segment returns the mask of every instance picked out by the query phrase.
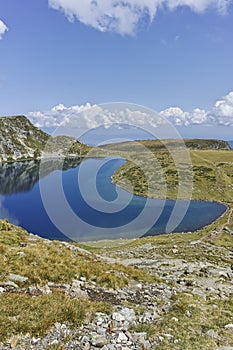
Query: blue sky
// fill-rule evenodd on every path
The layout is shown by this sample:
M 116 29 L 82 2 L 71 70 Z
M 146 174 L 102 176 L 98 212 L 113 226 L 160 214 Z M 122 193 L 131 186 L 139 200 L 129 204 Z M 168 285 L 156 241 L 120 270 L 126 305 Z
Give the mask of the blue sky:
M 127 9 L 119 7 L 116 15 L 116 7 L 110 7 L 111 0 L 97 0 L 94 12 L 90 10 L 90 0 L 42 0 L 38 1 L 26 0 L 0 0 L 0 115 L 24 114 L 40 119 L 37 124 L 43 126 L 43 116 L 50 113 L 56 119 L 55 113 L 51 109 L 61 103 L 64 107 L 62 111 L 80 105 L 123 101 L 143 105 L 159 112 L 167 111 L 163 114 L 178 126 L 195 127 L 212 123 L 216 134 L 223 129 L 231 136 L 233 121 L 233 73 L 232 65 L 233 59 L 233 1 L 193 0 L 162 0 L 163 7 L 158 7 L 158 0 L 129 0 Z M 194 112 L 196 108 L 203 110 L 202 115 Z M 170 107 L 180 108 L 175 110 Z

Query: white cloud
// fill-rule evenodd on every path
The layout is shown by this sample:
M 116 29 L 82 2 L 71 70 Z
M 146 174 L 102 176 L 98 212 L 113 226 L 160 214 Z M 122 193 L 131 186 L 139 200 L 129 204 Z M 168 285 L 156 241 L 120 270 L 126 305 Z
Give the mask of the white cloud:
M 231 92 L 225 96 L 220 100 L 216 101 L 215 105 L 212 109 L 208 111 L 198 108 L 195 109 L 191 112 L 186 112 L 178 107 L 172 107 L 160 112 L 160 114 L 167 118 L 175 125 L 180 125 L 184 126 L 201 124 L 204 125 L 210 125 L 221 126 L 219 125 L 228 126 L 233 126 L 233 92 Z
M 231 2 L 231 0 L 166 0 L 162 1 L 167 4 L 169 8 L 173 9 L 178 7 L 181 6 L 185 6 L 189 7 L 194 11 L 200 13 L 205 11 L 209 8 L 213 8 L 217 9 L 220 13 L 226 13 L 228 7 Z
M 159 116 L 155 117 L 153 113 L 147 112 L 143 110 L 132 108 L 132 109 L 125 105 L 111 104 L 105 106 L 91 105 L 88 103 L 85 105 L 76 105 L 69 107 L 67 107 L 62 104 L 55 106 L 50 111 L 42 112 L 38 111 L 29 113 L 28 116 L 35 126 L 40 128 L 47 127 L 54 127 L 67 126 L 82 130 L 87 130 L 95 128 L 101 125 L 106 128 L 108 128 L 114 124 L 123 124 L 156 127 L 164 122 Z
M 233 126 L 233 91 L 216 102 L 214 107 L 209 112 L 196 107 L 193 111 L 189 112 L 183 110 L 179 107 L 170 107 L 158 113 L 160 114 L 151 113 L 145 109 L 141 109 L 136 106 L 128 106 L 120 105 L 116 108 L 111 108 L 111 105 L 92 105 L 88 103 L 85 105 L 76 105 L 69 107 L 60 104 L 45 112 L 38 111 L 29 113 L 28 116 L 37 127 L 58 127 L 62 125 L 71 125 L 82 130 L 91 129 L 101 125 L 107 128 L 115 123 L 124 124 L 135 125 L 147 128 L 155 128 L 164 123 L 164 118 L 171 122 L 174 126 L 207 125 L 213 125 L 218 126 L 223 125 L 228 126 Z
M 1 20 L 0 21 L 0 40 L 1 40 L 3 36 L 8 30 L 8 28 L 5 23 Z
M 189 125 L 190 115 L 188 112 L 184 112 L 181 108 L 177 107 L 171 107 L 161 112 L 160 111 L 160 115 L 171 121 L 172 123 L 173 124 L 178 126 L 183 125 Z
M 211 112 L 210 113 L 210 118 L 216 122 L 217 121 L 219 125 L 233 126 L 233 92 L 230 92 L 228 95 L 224 96 L 222 100 L 218 100 L 215 104 L 215 106 Z
M 216 9 L 221 13 L 226 13 L 228 7 L 232 0 L 124 0 L 126 1 L 118 0 L 48 0 L 49 7 L 63 12 L 72 23 L 76 19 L 86 25 L 90 26 L 103 32 L 110 31 L 116 32 L 125 35 L 133 35 L 137 30 L 138 26 L 142 21 L 151 22 L 153 21 L 159 8 L 163 8 L 174 9 L 181 6 L 187 6 L 193 11 L 201 13 L 211 7 Z

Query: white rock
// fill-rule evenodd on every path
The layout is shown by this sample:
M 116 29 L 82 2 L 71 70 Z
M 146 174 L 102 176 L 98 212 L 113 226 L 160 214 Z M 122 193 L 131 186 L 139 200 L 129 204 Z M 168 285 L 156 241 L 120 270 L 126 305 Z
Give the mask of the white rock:
M 130 323 L 132 323 L 137 320 L 136 319 L 135 311 L 133 309 L 125 308 L 124 308 L 120 311 L 121 315 L 125 318 L 124 319 Z
M 173 338 L 173 335 L 169 334 L 163 334 L 166 338 L 171 339 Z
M 28 277 L 26 277 L 19 275 L 10 273 L 8 277 L 9 280 L 21 283 L 24 283 L 28 281 Z
M 93 337 L 91 341 L 91 344 L 96 347 L 101 348 L 105 345 L 107 344 L 107 340 L 105 336 L 101 335 L 97 335 Z
M 127 342 L 128 339 L 126 335 L 122 332 L 120 332 L 118 336 L 118 342 Z
M 217 339 L 218 338 L 218 334 L 213 330 L 211 329 L 207 331 L 206 334 L 208 336 L 212 339 Z
M 112 319 L 118 321 L 116 322 L 121 322 L 125 321 L 125 318 L 121 313 L 115 312 L 112 314 Z
M 8 281 L 4 283 L 4 285 L 15 288 L 18 288 L 18 286 L 15 282 L 11 281 Z
M 228 324 L 224 326 L 225 329 L 229 329 L 233 328 L 233 324 Z
M 199 240 L 194 241 L 190 242 L 190 245 L 196 245 L 201 243 L 201 241 Z
M 82 281 L 77 280 L 73 280 L 72 284 L 72 288 L 79 288 L 84 285 L 84 282 Z

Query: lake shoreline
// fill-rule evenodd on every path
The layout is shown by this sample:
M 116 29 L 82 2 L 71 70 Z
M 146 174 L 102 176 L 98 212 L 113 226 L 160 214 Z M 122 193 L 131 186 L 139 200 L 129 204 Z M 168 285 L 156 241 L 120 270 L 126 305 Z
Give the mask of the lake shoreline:
M 120 203 L 124 203 L 126 199 L 122 194 L 125 192 L 133 194 L 134 203 L 132 209 L 136 219 L 138 214 L 141 212 L 137 213 L 138 208 L 140 208 L 140 205 L 146 206 L 150 210 L 153 208 L 157 210 L 161 207 L 162 211 L 157 219 L 151 223 L 147 223 L 147 221 L 142 221 L 137 224 L 137 229 L 133 227 L 124 231 L 124 221 L 126 218 L 129 225 L 134 218 L 125 214 L 119 219 L 123 221 L 121 221 L 114 226 L 102 226 L 98 218 L 95 224 L 94 220 L 90 225 L 94 225 L 96 229 L 90 231 L 82 230 L 82 225 L 77 231 L 74 227 L 72 232 L 71 228 L 59 232 L 64 232 L 62 236 L 61 234 L 55 233 L 54 229 L 49 229 L 50 226 L 41 228 L 37 225 L 37 221 L 30 224 L 29 226 L 23 221 L 19 218 L 19 223 L 26 229 L 33 233 L 41 235 L 46 238 L 54 240 L 58 239 L 63 240 L 70 240 L 78 242 L 95 241 L 95 236 L 97 236 L 99 240 L 112 239 L 111 235 L 106 233 L 106 235 L 104 232 L 115 230 L 112 234 L 114 237 L 113 241 L 120 238 L 124 239 L 131 238 L 139 238 L 147 236 L 153 236 L 162 235 L 166 234 L 166 223 L 169 219 L 171 214 L 173 213 L 173 209 L 176 203 L 177 204 L 186 202 L 187 208 L 183 208 L 187 211 L 189 207 L 191 211 L 184 222 L 184 226 L 178 227 L 181 222 L 182 221 L 177 222 L 177 229 L 173 228 L 172 232 L 177 233 L 195 232 L 196 230 L 200 230 L 212 224 L 217 220 L 223 216 L 227 212 L 228 206 L 226 203 L 215 201 L 193 200 L 189 201 L 181 200 L 176 200 L 168 198 L 164 199 L 152 198 L 139 195 L 135 195 L 131 192 L 127 191 L 123 189 L 123 193 L 121 191 L 120 199 Z M 81 161 L 86 160 L 87 162 L 91 162 L 89 166 L 89 172 L 90 170 L 90 166 L 100 166 L 100 169 L 103 169 L 99 176 L 100 176 L 101 181 L 100 185 L 105 187 L 105 193 L 110 193 L 115 190 L 114 187 L 116 186 L 120 188 L 122 187 L 112 183 L 112 179 L 113 173 L 121 166 L 120 162 L 121 163 L 126 161 L 121 157 L 108 157 L 110 162 L 106 161 L 103 157 L 99 158 L 81 157 L 83 158 L 76 157 L 72 157 L 72 160 L 76 159 Z M 204 220 L 208 222 L 201 225 L 201 220 L 200 225 L 196 225 L 195 214 L 198 219 L 201 212 L 202 206 L 209 205 L 212 204 L 220 207 L 213 208 L 215 211 Z M 72 164 L 71 169 L 69 167 L 66 163 L 67 168 L 65 170 L 67 181 L 71 184 L 69 185 L 70 191 L 72 188 L 72 179 L 76 177 L 76 168 L 78 167 L 78 163 Z M 30 188 L 32 189 L 36 186 L 38 189 L 39 183 L 38 184 L 39 177 L 30 175 L 31 173 L 27 173 L 27 179 L 33 179 L 34 182 Z M 28 162 L 29 163 L 35 162 L 36 169 L 39 165 L 39 161 L 35 160 L 28 161 L 28 160 L 24 162 L 17 162 L 17 164 L 22 163 L 26 166 Z M 64 159 L 60 157 L 54 158 L 45 159 L 45 163 L 52 160 L 56 163 Z M 47 172 L 47 176 L 50 176 L 51 180 L 52 172 L 57 169 L 54 166 L 50 168 L 51 173 Z M 25 218 L 26 213 L 31 211 L 30 207 L 24 209 L 24 213 L 23 215 Z M 150 201 L 156 201 L 154 202 L 150 202 L 148 203 L 154 203 L 150 209 L 151 204 L 147 205 L 147 199 Z M 194 216 L 190 222 L 192 210 L 194 210 Z M 35 200 L 35 196 L 30 199 L 31 204 Z M 181 220 L 184 218 L 182 212 L 179 212 L 179 214 L 182 218 Z M 164 213 L 165 217 L 160 219 L 160 215 Z M 116 220 L 114 215 L 108 224 L 110 224 L 111 220 Z M 101 231 L 101 227 L 106 227 L 105 231 Z M 220 210 L 221 212 L 217 218 L 217 211 Z M 11 200 L 11 205 L 15 206 L 14 201 Z M 10 165 L 12 165 L 12 169 L 14 169 L 14 163 Z M 70 179 L 67 178 L 69 172 L 71 176 L 69 176 Z M 88 239 L 88 235 L 93 237 L 90 239 Z M 112 193 L 109 199 L 111 203 L 111 201 Z M 215 218 L 211 220 L 211 215 Z M 19 174 L 18 173 L 18 169 L 15 175 Z M 201 217 L 200 220 L 204 219 L 204 217 Z M 25 175 L 27 171 L 24 169 Z M 90 179 L 91 183 L 94 181 Z M 90 193 L 90 199 L 92 196 Z M 12 212 L 15 212 L 14 208 Z M 33 221 L 33 218 L 29 220 Z M 19 183 L 15 180 L 14 182 Z M 165 201 L 164 204 L 161 202 Z M 32 167 L 30 167 L 31 172 Z M 14 189 L 9 189 L 12 191 Z M 18 193 L 20 190 L 18 188 Z M 219 206 L 224 206 L 222 208 Z M 46 208 L 44 207 L 46 213 Z M 194 227 L 192 230 L 192 225 Z M 87 235 L 87 238 L 84 237 Z M 23 189 L 24 191 L 27 189 Z M 71 192 L 73 193 L 73 189 Z M 103 164 L 105 167 L 104 169 Z M 121 225 L 123 228 L 122 230 Z

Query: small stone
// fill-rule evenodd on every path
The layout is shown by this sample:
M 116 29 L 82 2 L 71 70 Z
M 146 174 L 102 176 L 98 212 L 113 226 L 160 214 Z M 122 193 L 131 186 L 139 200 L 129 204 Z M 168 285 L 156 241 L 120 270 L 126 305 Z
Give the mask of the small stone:
M 228 324 L 223 327 L 226 329 L 232 329 L 233 328 L 233 324 Z
M 89 337 L 87 336 L 83 336 L 81 340 L 81 343 L 84 343 L 89 342 Z
M 118 348 L 114 347 L 116 346 L 112 344 L 108 344 L 108 345 L 103 347 L 101 350 L 115 350 Z
M 18 342 L 18 339 L 15 335 L 10 341 L 10 347 L 12 348 L 16 347 Z
M 173 338 L 173 335 L 169 334 L 163 334 L 166 338 L 171 339 Z
M 217 339 L 218 338 L 218 334 L 213 330 L 211 329 L 207 331 L 206 334 L 206 335 L 212 339 Z
M 118 341 L 121 342 L 127 342 L 128 338 L 123 332 L 120 332 L 118 336 Z
M 105 318 L 100 317 L 96 319 L 96 324 L 99 326 L 103 324 L 105 320 L 103 319 Z
M 229 271 L 219 271 L 219 275 L 221 279 L 221 276 L 223 278 L 227 280 L 227 279 L 231 279 L 232 277 L 232 273 Z
M 18 255 L 22 255 L 20 256 L 25 255 L 25 252 L 21 251 L 20 251 L 16 254 Z
M 34 336 L 31 340 L 31 344 L 34 345 L 36 345 L 40 340 L 40 338 L 35 338 Z
M 8 281 L 3 284 L 6 286 L 13 287 L 14 288 L 18 288 L 18 285 L 12 281 Z
M 199 240 L 194 241 L 190 242 L 190 245 L 196 245 L 201 243 L 201 241 Z
M 118 321 L 116 322 L 121 322 L 125 321 L 125 318 L 121 313 L 115 312 L 112 314 L 112 319 Z
M 136 317 L 135 312 L 133 309 L 125 308 L 123 308 L 120 313 L 121 313 L 121 314 L 127 322 L 132 323 L 135 321 L 136 321 Z
M 96 333 L 97 331 L 97 333 L 102 335 L 105 334 L 106 330 L 105 328 L 101 327 L 97 327 Z
M 8 277 L 9 279 L 9 280 L 21 283 L 24 283 L 28 281 L 28 277 L 26 277 L 19 275 L 10 273 Z
M 14 316 L 12 317 L 8 317 L 10 321 L 15 322 L 16 322 L 18 321 L 18 317 Z
M 52 293 L 52 292 L 49 287 L 50 286 L 46 285 L 44 286 L 39 288 L 39 290 L 40 290 L 42 294 L 47 295 Z
M 85 342 L 87 343 L 84 343 L 82 349 L 85 350 L 90 350 L 91 346 L 89 342 Z
M 201 290 L 194 288 L 192 292 L 196 295 L 197 295 L 203 298 L 204 299 L 206 299 L 206 294 L 204 294 Z
M 98 348 L 100 348 L 107 344 L 107 340 L 105 336 L 101 335 L 95 335 L 91 340 L 91 344 L 94 346 Z
M 72 287 L 72 289 L 75 288 L 82 288 L 80 287 L 84 285 L 84 281 L 74 280 L 73 280 L 71 289 Z
M 0 293 L 6 292 L 4 291 L 6 290 L 2 287 L 0 287 Z
M 55 345 L 59 344 L 59 340 L 58 339 L 54 339 L 50 344 L 51 345 Z
M 164 341 L 164 338 L 163 337 L 159 335 L 158 338 L 159 341 L 162 342 Z
M 134 340 L 140 342 L 144 341 L 145 339 L 146 341 L 147 336 L 146 332 L 142 332 L 138 333 L 140 332 L 135 332 L 133 336 Z

